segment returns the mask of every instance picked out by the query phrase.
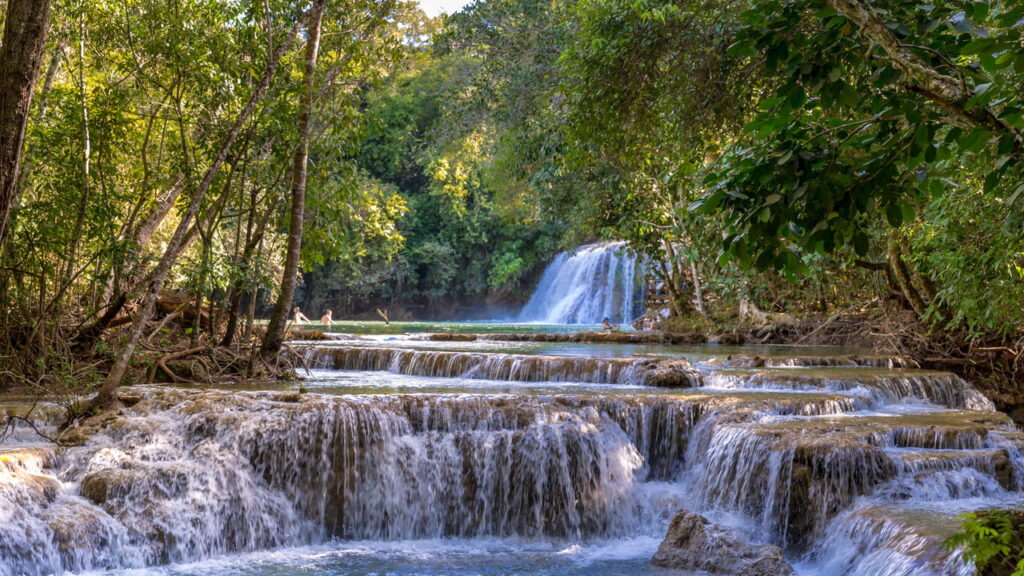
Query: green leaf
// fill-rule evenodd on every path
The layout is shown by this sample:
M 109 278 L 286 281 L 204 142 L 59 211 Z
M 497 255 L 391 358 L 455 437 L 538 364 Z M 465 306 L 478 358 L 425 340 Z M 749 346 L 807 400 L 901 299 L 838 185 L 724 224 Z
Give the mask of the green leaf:
M 930 132 L 928 124 L 921 123 L 915 131 L 915 143 L 923 150 L 930 142 Z
M 886 205 L 885 211 L 887 220 L 892 227 L 899 227 L 903 222 L 903 215 L 898 203 L 890 203 Z
M 746 41 L 741 41 L 735 43 L 728 48 L 727 53 L 729 56 L 742 58 L 753 57 L 756 53 L 756 48 L 752 42 Z
M 976 38 L 967 43 L 960 51 L 962 55 L 976 55 L 990 53 L 994 42 L 991 38 Z
M 869 248 L 869 241 L 866 235 L 859 231 L 854 235 L 853 242 L 855 251 L 859 256 L 863 256 L 867 255 Z
M 960 138 L 958 144 L 963 151 L 971 153 L 976 153 L 981 151 L 986 146 L 990 134 L 986 129 L 978 127 L 970 131 Z
M 909 204 L 904 202 L 900 202 L 899 204 L 903 222 L 910 222 L 914 221 L 916 216 L 914 208 Z
M 1021 196 L 1024 191 L 1024 183 L 1021 183 L 1015 190 L 1013 194 L 1007 199 L 1007 205 L 1012 207 Z
M 990 193 L 995 190 L 999 182 L 1002 175 L 1000 171 L 995 170 L 988 173 L 984 180 L 984 185 L 983 189 L 986 193 Z

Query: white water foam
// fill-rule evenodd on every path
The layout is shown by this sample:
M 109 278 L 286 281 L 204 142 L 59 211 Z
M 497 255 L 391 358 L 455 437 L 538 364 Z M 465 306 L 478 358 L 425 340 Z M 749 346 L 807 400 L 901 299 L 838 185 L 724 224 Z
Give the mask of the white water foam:
M 603 242 L 579 247 L 575 251 L 559 253 L 547 267 L 537 288 L 519 316 L 519 321 L 555 324 L 599 324 L 606 316 L 614 323 L 627 324 L 641 314 L 642 306 L 638 301 L 639 283 L 642 277 L 639 260 L 626 246 L 625 242 Z

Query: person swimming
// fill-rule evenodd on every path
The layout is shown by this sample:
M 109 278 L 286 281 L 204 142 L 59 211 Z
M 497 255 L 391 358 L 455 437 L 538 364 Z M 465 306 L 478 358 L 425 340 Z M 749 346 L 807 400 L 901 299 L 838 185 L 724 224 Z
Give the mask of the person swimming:
M 332 326 L 334 322 L 332 316 L 332 310 L 328 309 L 325 313 L 320 320 L 320 323 L 328 326 Z
M 602 328 L 605 330 L 612 330 L 616 328 L 616 325 L 610 323 L 610 319 L 607 317 L 605 317 L 602 322 Z
M 311 320 L 302 313 L 299 307 L 295 307 L 293 310 L 294 322 L 298 324 L 306 324 L 311 323 Z

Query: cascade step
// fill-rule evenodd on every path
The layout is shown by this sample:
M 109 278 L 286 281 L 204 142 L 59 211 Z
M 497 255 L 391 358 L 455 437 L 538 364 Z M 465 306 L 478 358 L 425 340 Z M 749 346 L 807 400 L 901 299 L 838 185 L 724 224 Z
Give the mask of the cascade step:
M 710 506 L 742 513 L 755 518 L 766 533 L 780 543 L 799 550 L 806 547 L 825 527 L 834 515 L 851 505 L 856 498 L 870 493 L 884 483 L 904 474 L 925 472 L 923 466 L 915 470 L 905 457 L 888 449 L 897 447 L 948 450 L 998 449 L 1007 459 L 1002 463 L 982 458 L 961 458 L 960 464 L 979 464 L 978 472 L 1001 476 L 1005 486 L 1016 486 L 1018 482 L 1001 434 L 1013 430 L 1013 425 L 1007 416 L 998 413 L 960 411 L 893 415 L 861 415 L 771 419 L 719 426 L 710 440 L 700 482 L 705 502 Z
M 571 333 L 514 333 L 500 334 L 426 333 L 410 335 L 411 340 L 464 342 L 473 341 L 516 342 L 542 342 L 591 343 L 646 344 L 701 344 L 707 341 L 703 334 L 694 332 L 676 333 L 669 332 L 647 333 L 611 331 L 593 332 L 595 331 Z
M 480 353 L 386 348 L 330 346 L 308 348 L 305 361 L 312 367 L 367 371 L 387 371 L 401 374 L 450 378 L 471 378 L 528 382 L 576 382 L 638 384 L 668 387 L 690 387 L 702 385 L 702 376 L 686 359 L 577 357 Z
M 724 358 L 716 358 L 709 360 L 706 364 L 728 368 L 797 367 L 864 367 L 887 368 L 919 368 L 918 363 L 912 359 L 898 356 L 880 355 L 863 355 L 851 354 L 849 355 L 823 356 L 731 356 Z
M 825 390 L 863 394 L 880 403 L 895 403 L 908 399 L 918 399 L 949 408 L 962 408 L 978 410 L 994 410 L 994 405 L 968 383 L 954 374 L 939 371 L 891 369 L 845 368 L 772 368 L 754 369 L 726 368 L 709 371 L 705 378 L 706 385 L 716 387 L 758 389 Z

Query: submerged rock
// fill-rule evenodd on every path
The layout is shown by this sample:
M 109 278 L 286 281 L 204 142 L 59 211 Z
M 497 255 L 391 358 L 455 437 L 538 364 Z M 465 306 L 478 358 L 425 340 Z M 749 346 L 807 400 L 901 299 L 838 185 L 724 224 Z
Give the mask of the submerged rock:
M 674 516 L 665 538 L 652 560 L 655 566 L 684 570 L 698 570 L 713 574 L 727 576 L 781 576 L 794 575 L 796 571 L 785 561 L 781 548 L 770 544 L 758 545 L 749 543 L 733 529 L 712 523 L 702 516 L 682 509 Z

